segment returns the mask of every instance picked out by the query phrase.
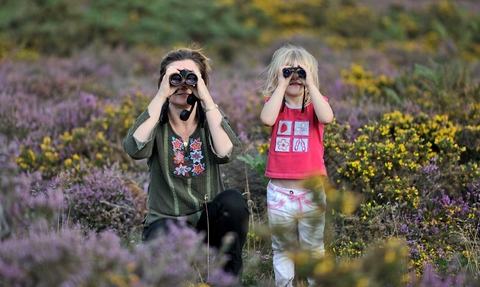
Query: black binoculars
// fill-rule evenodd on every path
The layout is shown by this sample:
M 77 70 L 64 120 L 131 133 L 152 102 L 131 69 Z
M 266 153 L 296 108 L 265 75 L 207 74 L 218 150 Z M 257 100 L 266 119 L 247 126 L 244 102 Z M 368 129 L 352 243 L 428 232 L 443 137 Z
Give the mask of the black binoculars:
M 283 69 L 283 75 L 286 79 L 287 78 L 293 73 L 297 73 L 300 79 L 301 78 L 306 78 L 306 73 L 304 69 L 300 67 L 289 67 L 291 68 L 287 68 Z
M 197 83 L 198 79 L 196 75 L 196 74 L 191 71 L 185 69 L 178 72 L 180 73 L 175 73 L 170 76 L 170 84 L 173 86 L 179 86 L 185 82 L 188 85 L 193 86 Z

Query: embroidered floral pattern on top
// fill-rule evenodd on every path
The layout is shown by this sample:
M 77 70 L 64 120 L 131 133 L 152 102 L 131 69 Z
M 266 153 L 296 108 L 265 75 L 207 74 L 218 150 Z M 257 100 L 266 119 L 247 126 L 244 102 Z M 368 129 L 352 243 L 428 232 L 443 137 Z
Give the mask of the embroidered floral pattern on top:
M 205 169 L 205 164 L 203 160 L 204 158 L 201 147 L 202 147 L 202 143 L 199 138 L 193 139 L 189 139 L 189 148 L 190 152 L 187 154 L 186 146 L 184 146 L 184 142 L 180 138 L 172 137 L 172 147 L 174 154 L 173 158 L 174 168 L 173 175 L 188 177 L 192 176 L 197 176 L 203 173 Z

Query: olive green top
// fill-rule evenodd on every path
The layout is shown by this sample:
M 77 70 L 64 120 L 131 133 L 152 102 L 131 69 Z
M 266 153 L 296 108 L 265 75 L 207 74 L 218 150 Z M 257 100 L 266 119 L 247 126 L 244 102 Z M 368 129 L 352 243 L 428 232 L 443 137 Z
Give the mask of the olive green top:
M 233 144 L 232 150 L 225 156 L 219 156 L 214 149 L 207 121 L 203 129 L 199 124 L 190 137 L 188 143 L 184 143 L 180 136 L 175 133 L 169 124 L 158 124 L 146 142 L 137 141 L 133 136 L 137 128 L 150 117 L 147 108 L 138 118 L 123 141 L 123 148 L 132 159 L 147 159 L 150 183 L 148 189 L 148 212 L 144 221 L 146 227 L 159 219 L 166 218 L 173 218 L 178 219 L 186 216 L 189 223 L 195 227 L 204 208 L 205 201 L 210 201 L 220 192 L 224 190 L 219 164 L 224 164 L 230 162 L 236 158 L 242 150 L 242 144 L 232 129 L 226 117 L 222 112 L 223 118 L 221 124 Z

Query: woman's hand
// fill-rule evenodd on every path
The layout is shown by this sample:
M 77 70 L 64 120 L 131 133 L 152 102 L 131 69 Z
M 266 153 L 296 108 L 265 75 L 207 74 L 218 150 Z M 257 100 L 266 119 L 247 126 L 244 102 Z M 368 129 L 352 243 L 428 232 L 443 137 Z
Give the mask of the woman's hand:
M 194 72 L 197 77 L 197 83 L 194 85 L 187 85 L 187 86 L 199 100 L 204 101 L 210 98 L 209 90 L 208 89 L 202 77 L 200 72 L 195 70 L 191 72 Z
M 172 86 L 170 83 L 170 78 L 172 74 L 176 74 L 181 73 L 179 72 L 185 68 L 178 66 L 169 66 L 166 71 L 161 81 L 159 89 L 157 93 L 157 96 L 159 96 L 165 100 L 169 97 L 175 93 L 175 91 L 180 87 L 178 86 Z M 191 88 L 190 85 L 189 88 Z

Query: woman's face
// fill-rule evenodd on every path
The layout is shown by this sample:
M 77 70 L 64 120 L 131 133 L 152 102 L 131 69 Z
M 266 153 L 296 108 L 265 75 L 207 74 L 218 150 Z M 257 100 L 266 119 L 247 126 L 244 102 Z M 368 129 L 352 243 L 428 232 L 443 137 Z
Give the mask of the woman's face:
M 190 105 L 188 105 L 187 100 L 188 96 L 193 93 L 192 87 L 184 83 L 185 84 L 179 85 L 173 94 L 172 94 L 170 99 L 170 103 L 187 109 Z M 184 69 L 195 72 L 200 81 L 201 77 L 201 74 L 199 69 L 195 62 L 191 60 L 181 60 L 179 61 L 175 61 L 168 65 L 167 70 L 168 72 L 172 68 L 178 72 Z

